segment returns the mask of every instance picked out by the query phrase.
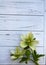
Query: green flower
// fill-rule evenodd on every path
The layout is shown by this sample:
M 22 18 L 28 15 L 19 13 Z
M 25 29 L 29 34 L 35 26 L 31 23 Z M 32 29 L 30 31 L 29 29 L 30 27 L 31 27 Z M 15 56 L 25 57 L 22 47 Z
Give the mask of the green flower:
M 23 48 L 29 47 L 33 50 L 35 50 L 35 47 L 38 42 L 36 39 L 35 37 L 34 39 L 34 35 L 31 33 L 29 33 L 26 35 L 21 36 L 22 40 L 21 38 L 20 46 Z
M 11 59 L 15 60 L 19 58 L 22 58 L 25 51 L 20 49 L 19 47 L 15 47 L 17 48 L 13 51 L 11 51 Z

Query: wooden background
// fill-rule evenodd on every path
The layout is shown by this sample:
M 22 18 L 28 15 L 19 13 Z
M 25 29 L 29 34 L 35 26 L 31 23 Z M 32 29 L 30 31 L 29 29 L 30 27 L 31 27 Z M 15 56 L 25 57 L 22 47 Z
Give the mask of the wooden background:
M 46 28 L 45 24 L 46 24 L 45 20 L 46 22 L 46 1 L 44 0 L 0 0 L 0 65 L 8 65 L 12 64 L 10 65 L 17 64 L 19 65 L 18 61 L 15 62 L 10 59 L 10 50 L 14 49 L 16 46 L 19 46 L 20 36 L 23 34 L 25 34 L 29 32 L 33 32 L 34 36 L 39 40 L 39 43 L 37 47 L 37 52 L 42 54 L 46 53 L 45 48 L 46 50 L 45 44 L 46 46 L 45 42 L 46 44 L 45 38 L 46 38 L 45 34 L 46 32 L 45 28 Z M 39 62 L 40 64 L 41 65 L 45 65 L 45 57 L 43 58 L 41 58 Z M 32 63 L 31 65 L 33 65 Z

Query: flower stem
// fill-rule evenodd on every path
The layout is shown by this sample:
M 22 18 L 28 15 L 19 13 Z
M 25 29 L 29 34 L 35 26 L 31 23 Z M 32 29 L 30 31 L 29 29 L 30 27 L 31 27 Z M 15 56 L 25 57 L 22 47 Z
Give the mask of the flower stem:
M 31 59 L 30 60 L 36 64 L 34 65 L 39 65 L 37 62 Z
M 36 62 L 33 62 L 37 65 L 40 65 Z

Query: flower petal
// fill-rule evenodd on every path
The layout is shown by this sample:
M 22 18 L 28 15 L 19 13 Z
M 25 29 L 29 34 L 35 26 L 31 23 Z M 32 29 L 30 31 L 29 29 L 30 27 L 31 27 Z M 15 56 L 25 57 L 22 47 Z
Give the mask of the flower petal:
M 36 50 L 36 47 L 34 46 L 29 46 L 32 50 Z
M 16 47 L 15 52 L 15 54 L 19 54 L 20 52 L 20 48 L 18 47 Z
M 13 56 L 11 56 L 12 61 L 13 60 L 17 59 L 17 57 Z
M 13 50 L 11 50 L 11 54 L 15 54 L 15 51 Z
M 23 48 L 27 47 L 27 44 L 23 41 L 21 41 L 20 44 L 21 47 Z
M 34 36 L 30 31 L 27 35 L 28 39 L 29 39 L 33 40 Z
M 33 40 L 31 43 L 31 45 L 36 46 L 34 45 L 38 44 L 38 40 Z
M 25 41 L 24 40 L 26 39 L 26 35 L 22 35 L 21 38 L 21 40 Z
M 32 50 L 35 50 L 35 47 L 38 42 L 37 40 L 33 40 L 29 45 L 30 48 L 32 48 Z
M 22 56 L 18 57 L 20 58 L 24 57 Z

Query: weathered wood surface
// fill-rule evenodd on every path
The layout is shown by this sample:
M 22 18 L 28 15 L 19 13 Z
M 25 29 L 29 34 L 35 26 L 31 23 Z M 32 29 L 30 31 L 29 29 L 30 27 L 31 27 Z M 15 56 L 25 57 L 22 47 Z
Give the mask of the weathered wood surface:
M 27 31 L 4 31 L 0 31 L 0 46 L 19 46 L 20 43 L 19 43 L 21 39 L 21 35 L 24 34 L 28 33 L 27 32 Z M 38 39 L 36 40 L 39 40 L 39 42 L 38 46 L 43 46 L 43 32 L 33 32 L 34 36 Z M 30 32 L 32 31 L 28 31 L 28 32 Z
M 0 15 L 0 30 L 34 30 L 38 31 L 36 30 L 43 31 L 44 21 L 44 17 L 42 16 L 16 16 L 12 15 L 14 16 L 10 15 Z
M 33 32 L 34 36 L 39 40 L 39 44 L 36 46 L 37 48 L 38 53 L 42 53 L 43 54 L 45 50 L 44 48 L 46 48 L 43 46 L 46 46 L 46 44 L 44 44 L 44 40 L 45 38 L 44 37 L 45 33 L 44 35 L 45 31 L 44 28 L 45 28 L 44 24 L 46 24 L 45 22 L 46 20 L 44 22 L 44 13 L 46 12 L 46 8 L 45 6 L 45 11 L 44 8 L 44 4 L 46 6 L 45 4 L 45 1 L 43 0 L 0 0 L 0 65 L 10 65 L 8 64 L 15 65 L 13 64 L 19 65 L 17 60 L 17 62 L 12 61 L 10 58 L 10 50 L 14 49 L 16 46 L 19 46 L 20 37 L 22 34 L 26 34 L 28 32 Z M 39 65 L 45 65 L 45 58 L 41 58 L 39 63 L 41 64 Z M 32 63 L 31 65 L 33 65 Z
M 30 1 L 26 0 L 21 0 L 23 1 L 19 0 L 0 0 L 0 14 L 18 14 L 23 15 L 21 14 L 26 15 L 43 15 L 44 11 L 43 6 L 44 1 L 42 0 L 36 1 L 38 0 L 28 0 Z
M 45 42 L 44 47 L 45 59 L 45 65 L 46 65 L 46 0 L 44 2 L 44 4 L 45 14 L 44 18 L 45 22 L 45 41 L 44 44 Z

